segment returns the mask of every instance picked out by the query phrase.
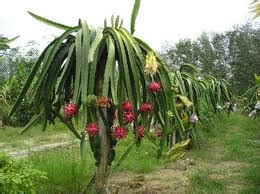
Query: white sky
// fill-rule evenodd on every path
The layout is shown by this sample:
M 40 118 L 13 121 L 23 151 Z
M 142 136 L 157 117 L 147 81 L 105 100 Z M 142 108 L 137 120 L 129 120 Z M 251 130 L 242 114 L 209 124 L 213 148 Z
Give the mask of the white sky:
M 158 51 L 166 41 L 175 42 L 183 38 L 195 38 L 203 31 L 217 32 L 228 30 L 235 24 L 242 24 L 251 19 L 249 12 L 248 7 L 252 0 L 159 0 L 142 0 L 140 9 L 136 24 L 136 30 L 135 35 L 143 39 Z M 0 25 L 0 33 L 10 38 L 17 35 L 22 36 L 10 46 L 22 45 L 31 39 L 41 43 L 41 46 L 45 46 L 50 39 L 51 41 L 51 36 L 60 34 L 62 31 L 56 29 L 39 22 L 27 14 L 27 10 L 52 20 L 68 25 L 77 25 L 78 18 L 85 18 L 89 24 L 96 27 L 103 26 L 103 22 L 106 17 L 109 21 L 112 14 L 121 16 L 124 20 L 124 26 L 129 30 L 130 17 L 134 0 L 1 0 Z

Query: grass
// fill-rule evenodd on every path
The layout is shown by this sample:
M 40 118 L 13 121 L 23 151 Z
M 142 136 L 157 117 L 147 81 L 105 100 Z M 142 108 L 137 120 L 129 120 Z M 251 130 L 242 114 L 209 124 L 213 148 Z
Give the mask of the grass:
M 39 192 L 42 193 L 79 193 L 83 191 L 86 185 L 94 173 L 94 164 L 95 162 L 90 149 L 89 145 L 87 145 L 86 161 L 82 162 L 80 158 L 79 150 L 78 146 L 67 149 L 66 148 L 51 151 L 41 152 L 31 154 L 27 160 L 33 163 L 34 168 L 47 173 L 48 179 Z M 7 149 L 24 149 L 43 144 L 48 144 L 63 141 L 68 141 L 76 138 L 66 128 L 62 123 L 57 122 L 55 126 L 49 124 L 44 134 L 41 130 L 41 125 L 36 125 L 24 134 L 20 135 L 19 132 L 22 128 L 18 128 L 6 127 L 0 130 L 0 148 Z M 156 153 L 152 145 L 148 140 L 144 139 L 140 146 L 134 146 L 127 158 L 118 167 L 113 170 L 113 172 L 130 171 L 137 173 L 146 173 L 150 172 L 158 165 L 158 161 L 156 158 Z M 129 134 L 126 140 L 118 141 L 116 148 L 116 157 L 113 164 L 116 164 L 132 141 L 134 137 L 133 134 Z
M 133 172 L 140 173 L 147 173 L 153 170 L 155 166 L 157 166 L 159 162 L 156 158 L 156 151 L 152 145 L 147 139 L 143 139 L 143 140 L 140 146 L 135 146 L 131 151 L 127 157 L 121 164 L 120 166 L 116 168 L 116 171 L 128 170 Z M 117 154 L 114 163 L 115 165 L 119 159 L 125 151 L 127 147 L 131 144 L 131 140 L 135 137 L 131 136 L 126 139 L 126 140 L 122 141 L 119 141 L 117 146 L 116 147 L 116 152 Z
M 0 149 L 14 150 L 17 149 L 25 149 L 30 148 L 37 145 L 46 144 L 71 140 L 75 139 L 75 138 L 62 122 L 58 122 L 57 121 L 55 125 L 48 125 L 46 130 L 43 133 L 42 128 L 40 124 L 33 126 L 26 132 L 22 134 L 18 134 L 22 129 L 23 128 L 6 127 L 0 128 Z
M 239 192 L 244 193 L 260 193 L 260 159 L 259 155 L 260 127 L 259 118 L 255 120 L 242 116 L 238 113 L 234 113 L 227 117 L 223 114 L 218 115 L 216 125 L 213 130 L 203 134 L 203 137 L 207 140 L 201 148 L 196 148 L 189 153 L 189 156 L 194 158 L 212 163 L 211 167 L 214 169 L 217 164 L 234 164 L 232 169 L 228 165 L 226 171 L 225 169 L 221 172 L 216 174 L 223 174 L 222 180 L 213 180 L 208 178 L 211 172 L 210 170 L 199 170 L 190 175 L 191 188 L 198 189 L 207 193 L 211 193 L 212 191 L 216 191 L 216 193 L 223 193 L 228 186 L 223 183 L 223 181 L 227 182 L 232 185 L 233 184 L 240 185 L 241 189 Z M 228 175 L 228 173 L 234 174 L 230 177 Z M 205 181 L 195 181 L 202 179 Z
M 190 186 L 188 189 L 188 193 L 209 193 L 207 194 L 214 193 L 224 193 L 226 190 L 226 185 L 224 181 L 216 177 L 212 177 L 213 173 L 211 170 L 206 168 L 207 169 L 199 169 L 192 173 L 190 177 Z
M 201 130 L 199 134 L 199 146 L 192 149 L 187 155 L 199 163 L 201 160 L 203 164 L 196 168 L 189 173 L 189 185 L 187 188 L 187 193 L 229 193 L 230 189 L 235 193 L 260 193 L 259 183 L 260 181 L 260 159 L 259 155 L 260 125 L 259 120 L 252 120 L 237 113 L 233 113 L 228 118 L 226 114 L 220 114 L 216 116 L 214 126 L 210 127 L 210 122 L 207 123 L 207 130 Z M 75 147 L 45 152 L 33 153 L 27 160 L 30 160 L 35 168 L 47 173 L 48 179 L 39 192 L 40 193 L 79 193 L 83 191 L 94 172 L 94 159 L 90 150 L 89 146 L 87 146 L 87 156 L 85 162 L 82 162 L 79 157 L 79 147 Z M 135 146 L 125 160 L 116 168 L 112 172 L 130 171 L 137 174 L 142 173 L 142 174 L 149 173 L 162 164 L 156 159 L 156 151 L 150 142 L 145 138 L 139 147 Z M 41 142 L 45 138 L 46 142 L 58 140 L 52 137 L 68 133 L 68 136 L 63 139 L 74 138 L 60 123 L 55 127 L 49 126 L 44 137 L 40 131 L 39 126 L 35 126 L 31 131 L 21 136 L 17 136 L 17 129 L 10 128 L 0 132 L 0 142 L 11 142 L 15 137 L 14 146 L 17 146 L 17 142 L 34 138 L 36 142 Z M 127 139 L 119 141 L 116 147 L 116 157 L 113 164 L 116 164 L 133 139 L 133 135 L 130 133 Z M 231 187 L 237 187 L 234 191 Z
M 44 185 L 40 189 L 39 193 L 48 193 L 52 194 L 59 193 L 79 193 L 83 191 L 88 182 L 87 182 L 93 174 L 94 170 L 94 161 L 91 157 L 87 157 L 84 162 L 80 160 L 78 150 L 79 149 L 74 148 L 68 149 L 57 150 L 50 152 L 39 153 L 32 155 L 27 159 L 32 162 L 34 167 L 39 170 L 43 172 L 47 173 L 47 177 L 48 179 Z
M 41 193 L 80 193 L 82 192 L 92 176 L 94 172 L 94 159 L 90 150 L 89 144 L 88 146 L 87 144 L 86 161 L 82 162 L 79 156 L 79 148 L 75 147 L 68 149 L 61 149 L 49 152 L 37 153 L 33 154 L 27 159 L 32 162 L 35 168 L 46 173 L 47 173 L 48 179 L 46 183 L 41 189 Z M 150 142 L 148 140 L 144 140 L 141 145 L 142 146 L 137 147 L 135 146 L 125 160 L 121 164 L 121 165 L 114 169 L 113 172 L 130 171 L 136 173 L 147 173 L 152 171 L 159 163 L 155 156 L 156 153 Z M 118 145 L 116 147 L 116 156 L 115 160 L 112 164 L 116 164 L 123 154 L 127 147 L 131 142 L 134 137 L 130 134 L 126 140 L 118 141 Z

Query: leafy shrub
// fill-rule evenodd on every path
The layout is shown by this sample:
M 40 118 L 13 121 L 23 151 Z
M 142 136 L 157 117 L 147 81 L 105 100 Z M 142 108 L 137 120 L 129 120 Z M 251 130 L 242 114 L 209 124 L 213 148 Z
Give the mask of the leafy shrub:
M 26 100 L 24 100 L 17 109 L 14 116 L 15 117 L 17 121 L 17 125 L 21 126 L 25 126 L 30 120 L 34 114 L 34 109 L 32 105 Z
M 31 193 L 36 192 L 37 190 L 43 182 L 47 179 L 46 174 L 38 170 L 32 168 L 32 166 L 30 163 L 23 160 L 19 160 L 11 158 L 11 157 L 4 153 L 0 153 L 0 191 L 4 193 L 22 193 L 20 192 Z
M 7 105 L 0 102 L 0 120 L 2 121 L 2 125 L 5 126 L 5 125 L 10 126 L 15 126 L 16 124 L 16 120 L 14 116 L 13 116 L 10 118 L 8 118 L 9 110 L 10 112 L 11 107 Z
M 14 115 L 9 118 L 9 116 L 8 118 L 9 112 L 12 106 L 11 105 L 7 105 L 0 102 L 0 120 L 2 121 L 2 125 L 18 127 L 22 127 L 26 125 L 30 120 L 34 114 L 34 109 L 27 101 L 23 101 L 25 102 L 22 102 L 20 107 L 17 110 Z
M 11 108 L 13 104 L 16 100 L 19 94 L 21 88 L 23 84 L 17 76 L 13 76 L 13 77 L 5 81 L 6 83 L 1 87 L 0 88 L 0 109 L 1 107 L 0 114 L 0 118 L 2 121 L 3 125 L 20 126 L 25 126 L 30 120 L 34 113 L 34 107 L 28 102 L 27 98 L 24 99 L 20 106 L 16 111 L 12 118 L 8 118 L 8 115 Z

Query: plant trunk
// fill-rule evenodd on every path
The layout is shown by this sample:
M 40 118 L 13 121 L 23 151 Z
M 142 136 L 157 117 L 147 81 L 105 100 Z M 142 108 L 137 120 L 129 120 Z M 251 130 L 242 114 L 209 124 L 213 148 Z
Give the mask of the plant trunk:
M 108 164 L 109 146 L 110 148 L 108 136 L 106 131 L 106 127 L 103 122 L 99 115 L 98 125 L 100 130 L 100 139 L 101 137 L 100 146 L 100 162 L 96 170 L 95 183 L 95 187 L 96 193 L 107 193 L 107 187 L 108 169 Z
M 107 127 L 102 119 L 99 111 L 97 111 L 98 125 L 100 132 L 99 131 L 100 139 L 100 161 L 98 166 L 97 166 L 95 178 L 95 193 L 99 193 L 97 194 L 103 193 L 108 193 L 107 189 L 108 169 L 108 159 L 110 147 L 109 136 Z M 97 96 L 102 96 L 103 92 L 104 77 L 105 65 L 105 60 L 101 60 L 97 68 L 98 68 L 98 75 L 96 81 L 98 83 L 96 92 Z M 107 109 L 105 108 L 103 109 L 102 110 L 103 114 L 107 120 Z M 104 54 L 104 52 L 100 59 L 105 59 Z

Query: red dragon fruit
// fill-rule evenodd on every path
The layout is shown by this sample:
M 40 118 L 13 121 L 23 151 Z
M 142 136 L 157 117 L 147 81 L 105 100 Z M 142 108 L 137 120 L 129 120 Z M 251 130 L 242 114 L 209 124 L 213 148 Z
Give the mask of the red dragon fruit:
M 140 108 L 140 111 L 143 113 L 147 113 L 151 111 L 153 107 L 151 103 L 149 102 L 145 102 L 144 104 L 143 102 Z
M 93 137 L 97 135 L 99 130 L 97 124 L 95 123 L 88 123 L 85 128 L 86 133 L 91 137 Z
M 127 101 L 124 101 L 122 104 L 122 109 L 124 112 L 128 112 L 132 111 L 132 106 L 131 102 Z
M 112 135 L 114 139 L 124 139 L 127 135 L 127 130 L 123 127 L 119 126 L 117 127 L 113 130 L 113 134 Z
M 138 131 L 138 136 L 139 138 L 143 138 L 145 133 L 145 128 L 143 127 L 138 127 L 138 128 L 133 130 L 133 132 L 136 136 L 136 131 Z
M 130 123 L 134 121 L 135 119 L 135 117 L 134 112 L 125 112 L 123 115 L 123 119 L 125 123 Z
M 66 104 L 64 107 L 64 116 L 66 119 L 70 119 L 78 112 L 77 105 L 73 103 L 68 103 L 70 104 Z
M 148 88 L 150 92 L 155 93 L 159 91 L 160 91 L 161 87 L 160 83 L 154 81 L 150 83 Z

